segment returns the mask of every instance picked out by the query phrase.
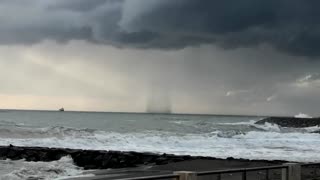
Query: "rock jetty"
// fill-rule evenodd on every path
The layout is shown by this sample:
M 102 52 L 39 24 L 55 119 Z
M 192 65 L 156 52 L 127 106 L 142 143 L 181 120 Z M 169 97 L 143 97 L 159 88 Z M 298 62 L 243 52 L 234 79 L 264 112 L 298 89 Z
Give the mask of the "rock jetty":
M 256 122 L 256 124 L 263 124 L 267 123 L 276 124 L 282 127 L 283 127 L 302 128 L 316 126 L 320 126 L 320 118 L 304 118 L 286 117 L 269 117 L 262 120 Z
M 162 165 L 177 162 L 192 160 L 218 160 L 220 159 L 211 157 L 187 156 L 182 156 L 167 154 L 144 153 L 136 152 L 106 151 L 100 150 L 91 150 L 71 149 L 57 148 L 35 147 L 24 147 L 9 145 L 11 146 L 0 146 L 0 159 L 4 160 L 7 159 L 15 160 L 24 159 L 27 161 L 42 161 L 46 162 L 59 160 L 62 156 L 70 156 L 73 160 L 76 165 L 85 169 L 101 169 L 118 168 L 122 168 L 135 167 L 143 165 Z M 282 163 L 283 161 L 252 160 L 228 158 L 224 161 L 232 161 L 243 162 L 247 163 L 262 162 L 276 164 Z

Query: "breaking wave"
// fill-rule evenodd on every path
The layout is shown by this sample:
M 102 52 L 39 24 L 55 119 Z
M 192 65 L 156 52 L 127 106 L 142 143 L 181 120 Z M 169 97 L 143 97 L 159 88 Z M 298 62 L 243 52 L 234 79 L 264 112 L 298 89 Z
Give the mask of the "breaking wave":
M 17 146 L 33 146 L 80 149 L 107 150 L 132 151 L 142 152 L 167 153 L 181 155 L 208 156 L 220 158 L 234 157 L 234 158 L 280 160 L 303 162 L 320 162 L 320 133 L 311 133 L 320 131 L 320 127 L 316 126 L 305 128 L 289 128 L 270 123 L 260 124 L 254 124 L 262 117 L 247 117 L 201 116 L 156 115 L 108 114 L 62 113 L 45 113 L 31 112 L 29 118 L 24 118 L 24 114 L 18 116 L 12 111 L 12 115 L 8 114 L 0 119 L 0 146 L 6 146 L 10 144 Z M 58 161 L 48 162 L 43 163 L 39 162 L 12 161 L 8 160 L 0 161 L 0 179 L 30 179 L 34 178 L 43 179 L 59 179 L 74 176 L 82 176 L 91 173 L 75 166 L 69 157 L 65 157 Z
M 320 154 L 320 134 L 311 132 L 320 130 L 319 126 L 304 128 L 284 128 L 272 123 L 259 124 L 255 124 L 256 120 L 237 122 L 213 122 L 205 120 L 201 120 L 195 121 L 183 119 L 176 119 L 170 121 L 171 125 L 175 124 L 173 132 L 165 129 L 121 132 L 106 130 L 106 131 L 86 128 L 80 129 L 60 126 L 36 128 L 25 125 L 12 123 L 8 121 L 0 121 L 0 145 L 33 146 L 49 147 L 83 149 L 108 150 L 133 151 L 144 152 L 166 153 L 201 156 L 209 156 L 221 158 L 233 157 L 235 158 L 258 159 L 283 160 L 307 162 L 316 161 L 320 161 L 319 152 Z
M 12 127 L 4 126 L 0 127 L 0 137 L 3 138 L 30 138 L 28 139 L 35 138 L 39 138 L 54 137 L 61 138 L 67 136 L 77 137 L 86 136 L 90 136 L 94 134 L 96 130 L 90 129 L 79 129 L 56 126 L 55 127 L 37 128 L 33 128 L 16 126 Z
M 14 161 L 10 160 L 0 160 L 0 173 L 1 171 L 0 179 L 12 180 L 31 179 L 41 179 L 45 180 L 58 179 L 62 179 L 76 177 L 83 177 L 94 176 L 90 174 L 86 174 L 84 170 L 74 165 L 72 158 L 67 156 L 68 157 L 63 157 L 59 160 L 50 162 L 27 162 L 23 160 Z
M 0 126 L 21 126 L 25 125 L 22 123 L 18 124 L 14 122 L 10 121 L 2 120 L 0 120 Z
M 298 118 L 313 118 L 307 114 L 301 113 L 298 114 L 293 117 Z
M 254 123 L 258 121 L 256 120 L 252 120 L 243 122 L 227 123 L 218 123 L 216 124 L 223 125 L 229 125 L 233 126 L 242 125 L 251 125 L 256 124 Z
M 312 133 L 290 132 L 284 133 L 278 131 L 278 127 L 271 125 L 262 125 L 265 131 L 252 131 L 246 132 L 229 130 L 225 131 L 219 130 L 208 133 L 196 134 L 189 134 L 173 132 L 159 131 L 147 131 L 131 133 L 110 132 L 84 129 L 76 129 L 59 127 L 43 128 L 35 130 L 26 128 L 25 130 L 16 132 L 16 134 L 23 133 L 19 135 L 14 135 L 14 137 L 0 137 L 0 145 L 32 146 L 53 147 L 83 149 L 108 150 L 132 151 L 145 152 L 166 153 L 201 156 L 209 156 L 221 158 L 233 157 L 235 158 L 258 159 L 283 160 L 307 162 L 320 161 L 320 156 L 317 155 L 320 153 L 320 134 Z M 25 133 L 29 135 L 24 137 Z
M 258 129 L 265 131 L 276 132 L 281 132 L 281 130 L 280 126 L 279 126 L 276 124 L 274 124 L 266 122 L 266 123 L 261 125 L 259 124 L 250 124 L 250 126 L 251 126 Z

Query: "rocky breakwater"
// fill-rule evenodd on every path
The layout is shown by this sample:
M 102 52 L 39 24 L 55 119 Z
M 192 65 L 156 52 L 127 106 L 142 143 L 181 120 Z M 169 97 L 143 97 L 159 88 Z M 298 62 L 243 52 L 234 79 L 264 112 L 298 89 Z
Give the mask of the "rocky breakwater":
M 46 162 L 59 160 L 62 156 L 70 156 L 73 160 L 76 165 L 85 169 L 97 169 L 118 168 L 135 167 L 141 165 L 157 165 L 170 163 L 193 159 L 191 156 L 180 156 L 165 154 L 142 153 L 134 152 L 108 151 L 91 150 L 71 149 L 57 148 L 35 147 L 22 147 L 10 145 L 11 146 L 0 146 L 0 159 L 3 160 L 8 159 L 15 160 L 24 159 L 27 161 L 42 161 Z
M 263 124 L 267 123 L 276 124 L 282 127 L 301 128 L 317 126 L 320 126 L 320 118 L 304 118 L 286 117 L 269 117 L 262 120 L 256 122 L 256 124 Z
M 120 168 L 135 167 L 143 165 L 161 165 L 178 162 L 184 161 L 197 160 L 210 160 L 225 161 L 231 163 L 235 163 L 254 164 L 258 163 L 259 164 L 281 164 L 285 161 L 252 160 L 240 159 L 235 159 L 231 157 L 226 159 L 220 159 L 212 157 L 190 156 L 183 156 L 168 154 L 143 153 L 137 152 L 106 151 L 94 150 L 69 149 L 59 148 L 33 147 L 24 147 L 9 145 L 11 146 L 0 146 L 0 160 L 10 159 L 13 160 L 25 159 L 27 161 L 42 161 L 46 162 L 59 160 L 62 156 L 70 156 L 73 160 L 76 165 L 85 169 L 97 169 Z

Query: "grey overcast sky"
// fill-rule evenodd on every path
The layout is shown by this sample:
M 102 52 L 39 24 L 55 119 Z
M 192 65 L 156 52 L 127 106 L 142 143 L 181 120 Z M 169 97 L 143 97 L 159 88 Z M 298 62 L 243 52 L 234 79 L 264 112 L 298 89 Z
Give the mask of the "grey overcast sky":
M 0 0 L 0 109 L 57 109 L 63 106 L 68 110 L 145 112 L 149 97 L 156 91 L 169 96 L 173 112 L 182 113 L 254 114 L 265 115 L 292 115 L 303 113 L 320 117 L 320 0 L 314 0 L 150 0 Z

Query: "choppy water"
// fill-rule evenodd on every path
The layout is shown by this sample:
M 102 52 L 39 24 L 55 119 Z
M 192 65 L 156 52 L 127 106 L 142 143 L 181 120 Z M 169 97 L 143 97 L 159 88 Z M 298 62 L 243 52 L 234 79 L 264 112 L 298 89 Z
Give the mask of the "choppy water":
M 144 114 L 108 113 L 66 112 L 12 111 L 1 111 L 0 116 L 0 145 L 33 146 L 59 147 L 89 149 L 135 151 L 195 155 L 225 158 L 232 156 L 236 158 L 282 160 L 306 162 L 320 161 L 320 135 L 311 132 L 320 128 L 314 127 L 297 129 L 291 128 L 282 128 L 276 125 L 266 124 L 260 126 L 253 123 L 263 117 L 223 116 L 178 115 Z M 10 161 L 0 161 L 0 174 L 4 174 L 2 178 L 9 179 L 20 173 L 22 179 L 27 177 L 40 176 L 43 171 L 51 171 L 42 167 L 51 168 L 50 163 L 45 164 Z M 82 174 L 82 170 L 72 165 L 71 160 L 67 158 L 61 160 L 60 164 L 67 167 L 68 171 L 53 171 L 58 173 L 45 177 L 49 179 L 66 176 Z M 14 164 L 29 164 L 26 166 L 19 166 Z M 25 170 L 26 167 L 33 169 Z

